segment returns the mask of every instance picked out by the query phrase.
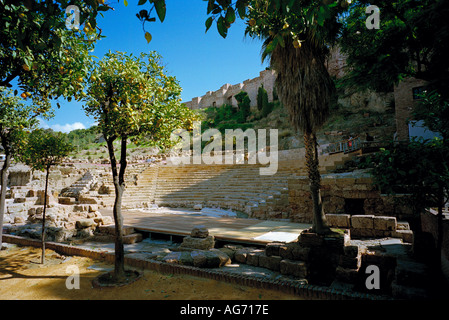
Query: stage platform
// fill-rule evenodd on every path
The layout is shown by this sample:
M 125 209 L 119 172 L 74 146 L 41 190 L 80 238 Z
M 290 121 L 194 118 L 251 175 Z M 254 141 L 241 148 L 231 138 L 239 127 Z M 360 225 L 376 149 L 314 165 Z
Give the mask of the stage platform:
M 133 227 L 137 231 L 145 232 L 150 234 L 163 234 L 173 236 L 188 236 L 193 228 L 199 225 L 203 225 L 209 230 L 209 234 L 214 236 L 217 241 L 247 244 L 263 245 L 270 242 L 288 242 L 295 241 L 298 237 L 302 230 L 309 228 L 311 224 L 294 223 L 282 221 L 273 221 L 243 218 L 239 218 L 232 216 L 218 216 L 207 214 L 190 209 L 178 208 L 158 208 L 157 210 L 141 209 L 122 209 L 122 213 L 124 221 L 124 225 Z M 101 210 L 102 215 L 108 215 L 112 216 L 112 209 Z

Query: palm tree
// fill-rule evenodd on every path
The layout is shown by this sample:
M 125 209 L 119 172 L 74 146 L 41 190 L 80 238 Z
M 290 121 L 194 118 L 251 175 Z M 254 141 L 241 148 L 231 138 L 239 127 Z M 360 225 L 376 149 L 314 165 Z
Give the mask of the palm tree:
M 270 0 L 255 0 L 249 11 L 247 34 L 264 39 L 262 59 L 270 58 L 270 65 L 277 73 L 275 85 L 279 99 L 288 111 L 293 127 L 303 133 L 306 152 L 306 162 L 313 204 L 313 222 L 312 231 L 321 234 L 329 233 L 330 229 L 327 225 L 320 192 L 321 180 L 318 155 L 316 132 L 325 122 L 329 115 L 329 107 L 335 96 L 335 85 L 329 74 L 325 64 L 330 45 L 336 38 L 338 29 L 337 10 L 332 14 L 328 6 L 330 22 L 324 28 L 322 22 L 316 24 L 305 18 L 306 10 L 302 12 L 273 11 L 267 10 Z M 303 8 L 307 8 L 306 3 Z
M 271 67 L 278 73 L 275 84 L 280 100 L 288 111 L 292 125 L 303 133 L 306 153 L 306 162 L 313 204 L 313 231 L 320 233 L 325 233 L 329 231 L 324 213 L 320 191 L 321 181 L 317 144 L 316 132 L 327 120 L 329 113 L 329 106 L 335 92 L 335 86 L 325 66 L 326 50 L 321 46 L 313 42 L 312 35 L 308 35 L 306 39 L 300 48 L 295 48 L 291 41 L 286 41 L 284 47 L 278 45 L 272 52 L 270 62 Z

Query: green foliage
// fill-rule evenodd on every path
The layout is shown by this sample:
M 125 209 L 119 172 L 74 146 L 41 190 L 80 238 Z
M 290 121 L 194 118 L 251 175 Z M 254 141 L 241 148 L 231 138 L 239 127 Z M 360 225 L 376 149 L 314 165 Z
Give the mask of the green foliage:
M 274 86 L 273 89 L 273 101 L 278 101 L 279 99 L 277 92 L 276 86 Z
M 98 127 L 97 126 L 93 126 L 87 129 L 81 129 L 73 130 L 67 134 L 67 138 L 70 143 L 75 146 L 87 147 L 89 145 L 97 142 L 98 138 L 101 133 Z
M 3 151 L 13 155 L 17 153 L 24 141 L 24 131 L 34 128 L 38 122 L 35 117 L 35 108 L 25 104 L 23 99 L 13 95 L 11 90 L 0 87 L 0 134 L 3 150 Z
M 251 101 L 247 93 L 243 91 L 239 92 L 236 96 L 235 94 L 235 99 L 237 100 L 239 109 L 238 114 L 238 122 L 241 123 L 245 123 L 247 118 L 250 114 L 251 113 L 250 109 L 250 105 Z
M 245 130 L 252 127 L 252 124 L 242 122 L 242 111 L 230 105 L 225 105 L 218 108 L 216 107 L 211 107 L 204 110 L 206 116 L 206 120 L 202 121 L 201 128 L 203 132 L 209 128 L 213 128 L 219 130 L 224 135 L 226 129 L 239 129 Z
M 258 88 L 257 101 L 257 108 L 260 112 L 263 109 L 264 103 L 268 103 L 268 94 L 266 90 L 264 89 L 263 84 Z
M 264 39 L 262 55 L 263 60 L 272 54 L 276 47 L 286 47 L 287 42 L 292 44 L 296 48 L 300 48 L 302 42 L 307 41 L 318 46 L 333 44 L 338 35 L 341 24 L 337 17 L 348 8 L 338 4 L 345 3 L 345 0 L 337 1 L 317 1 L 299 0 L 287 1 L 265 0 L 251 0 L 245 15 L 247 25 L 246 34 L 252 37 Z
M 73 146 L 67 142 L 66 134 L 59 132 L 55 132 L 51 130 L 37 129 L 28 134 L 26 145 L 21 152 L 19 159 L 23 162 L 31 167 L 35 170 L 48 170 L 52 166 L 58 164 L 74 150 Z
M 262 112 L 262 116 L 265 117 L 266 117 L 273 111 L 274 107 L 275 104 L 272 102 L 265 101 L 263 107 Z
M 147 137 L 154 145 L 163 147 L 171 144 L 170 135 L 174 129 L 184 127 L 189 128 L 195 118 L 193 111 L 180 104 L 180 97 L 181 89 L 175 77 L 166 75 L 164 69 L 161 65 L 160 56 L 156 53 L 142 54 L 138 57 L 119 52 L 113 53 L 109 52 L 102 60 L 98 62 L 92 71 L 89 80 L 88 96 L 84 108 L 87 114 L 98 120 L 98 127 L 106 139 L 129 138 L 135 142 L 143 141 Z
M 414 139 L 408 144 L 392 144 L 372 157 L 374 168 L 371 170 L 375 183 L 381 188 L 382 192 L 390 194 L 401 193 L 407 193 L 412 195 L 412 203 L 416 212 L 430 205 L 435 205 L 440 201 L 441 192 L 445 193 L 446 197 L 449 195 L 449 168 L 447 160 L 449 157 L 449 149 L 440 139 L 428 140 L 420 140 Z
M 449 9 L 445 1 L 433 0 L 414 1 L 408 0 L 395 1 L 385 0 L 372 1 L 366 0 L 359 0 L 352 5 L 350 12 L 343 20 L 344 26 L 340 41 L 340 45 L 349 65 L 348 72 L 345 79 L 348 86 L 364 89 L 368 88 L 380 91 L 391 91 L 393 85 L 406 77 L 414 77 L 436 82 L 440 88 L 447 88 L 448 82 L 449 62 L 447 58 L 449 54 L 449 27 L 447 23 Z M 367 30 L 365 23 L 367 16 L 365 12 L 366 7 L 371 4 L 377 5 L 381 9 L 380 30 Z M 439 90 L 441 94 L 443 90 Z
M 41 107 L 40 113 L 50 110 L 50 99 L 63 96 L 69 99 L 80 97 L 83 88 L 82 84 L 90 61 L 90 52 L 97 37 L 94 31 L 98 12 L 110 9 L 107 5 L 99 5 L 97 1 L 83 1 L 79 0 L 71 1 L 70 5 L 77 5 L 80 9 L 80 24 L 90 25 L 88 32 L 69 30 L 66 26 L 66 20 L 67 16 L 65 12 L 68 2 L 64 0 L 42 1 L 23 1 L 1 0 L 0 11 L 0 61 L 0 86 L 10 87 L 13 80 L 17 80 L 17 85 L 24 93 L 29 92 L 34 105 Z
M 449 101 L 443 99 L 441 95 L 437 91 L 431 90 L 433 91 L 425 91 L 421 97 L 423 99 L 416 106 L 413 111 L 413 119 L 420 120 L 424 120 L 424 125 L 430 129 L 431 131 L 440 133 L 446 143 L 449 141 Z

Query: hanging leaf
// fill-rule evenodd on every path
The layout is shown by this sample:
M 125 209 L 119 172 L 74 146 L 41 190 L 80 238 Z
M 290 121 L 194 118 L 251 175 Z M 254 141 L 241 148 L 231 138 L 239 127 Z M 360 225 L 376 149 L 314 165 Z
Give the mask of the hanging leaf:
M 150 43 L 152 39 L 152 35 L 148 32 L 146 32 L 145 35 L 145 39 L 146 39 L 148 44 Z
M 206 24 L 206 32 L 209 30 L 213 22 L 213 18 L 211 17 L 209 17 L 206 21 L 205 26 Z
M 227 12 L 226 10 L 225 20 L 229 23 L 231 24 L 235 22 L 236 16 L 235 11 L 232 7 L 228 7 Z
M 155 8 L 158 16 L 161 22 L 162 22 L 165 20 L 166 12 L 166 7 L 165 0 L 155 0 Z
M 220 16 L 220 17 L 217 22 L 217 28 L 220 35 L 224 38 L 228 37 L 227 36 L 227 28 L 225 22 L 225 18 L 224 20 L 223 16 Z

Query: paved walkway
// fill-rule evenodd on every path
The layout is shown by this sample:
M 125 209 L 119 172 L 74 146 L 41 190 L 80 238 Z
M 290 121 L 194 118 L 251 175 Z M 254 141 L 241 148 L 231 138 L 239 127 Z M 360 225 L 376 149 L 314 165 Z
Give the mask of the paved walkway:
M 302 230 L 310 227 L 310 224 L 304 224 L 279 221 L 269 221 L 253 219 L 238 218 L 234 216 L 212 215 L 205 209 L 199 211 L 183 208 L 159 208 L 155 209 L 144 209 L 122 210 L 124 221 L 124 225 L 131 226 L 140 231 L 182 236 L 190 235 L 191 230 L 194 226 L 203 225 L 209 229 L 209 233 L 219 240 L 247 243 L 250 244 L 264 244 L 275 241 L 290 242 L 296 240 Z M 105 215 L 112 215 L 112 209 L 105 209 L 100 212 Z

